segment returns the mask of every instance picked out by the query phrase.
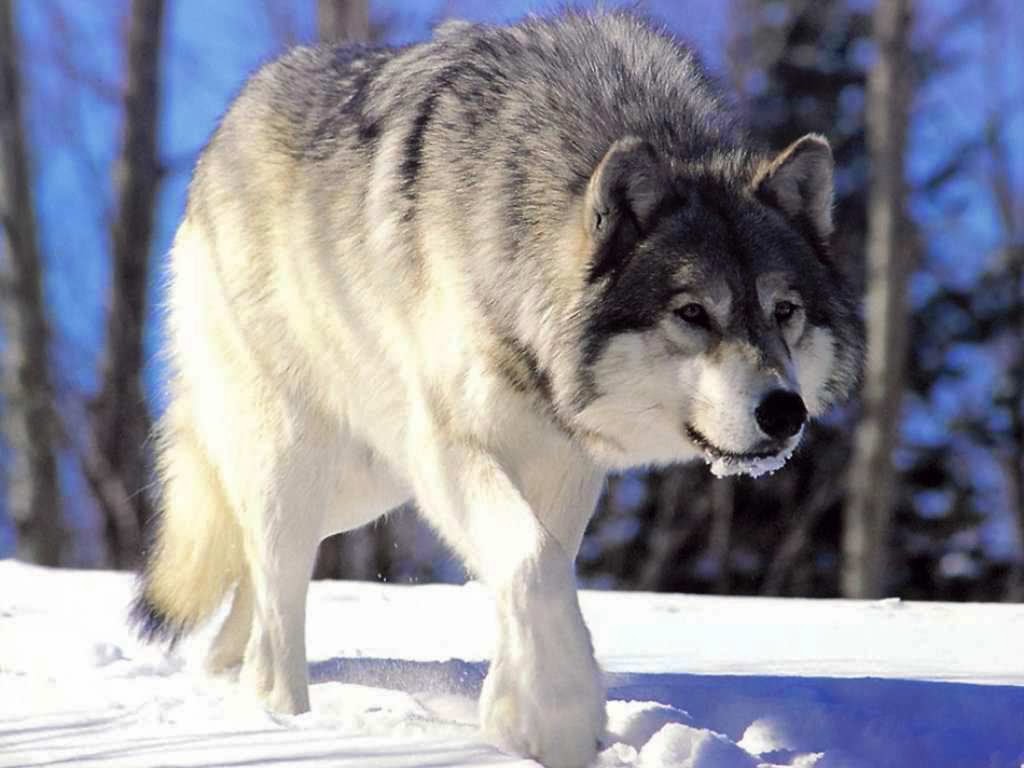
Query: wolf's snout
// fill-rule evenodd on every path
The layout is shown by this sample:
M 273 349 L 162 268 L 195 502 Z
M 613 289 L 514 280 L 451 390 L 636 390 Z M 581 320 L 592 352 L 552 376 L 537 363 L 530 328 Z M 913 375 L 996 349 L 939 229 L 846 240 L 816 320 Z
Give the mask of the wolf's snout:
M 793 436 L 800 430 L 807 417 L 807 412 L 803 401 L 800 396 L 793 392 L 779 389 L 771 392 L 765 397 L 755 410 L 755 415 L 757 423 L 763 432 L 771 438 L 782 440 Z

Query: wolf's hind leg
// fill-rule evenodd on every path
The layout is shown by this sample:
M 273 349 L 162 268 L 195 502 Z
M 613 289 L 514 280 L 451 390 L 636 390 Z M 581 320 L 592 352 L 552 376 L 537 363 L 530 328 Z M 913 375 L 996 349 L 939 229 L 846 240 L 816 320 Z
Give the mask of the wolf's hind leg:
M 293 714 L 309 710 L 308 677 L 305 642 L 306 598 L 316 550 L 323 533 L 324 510 L 334 495 L 339 454 L 335 423 L 294 403 L 268 396 L 261 399 L 258 417 L 240 408 L 231 426 L 236 442 L 234 463 L 225 464 L 225 485 L 240 518 L 247 577 L 241 581 L 234 606 L 216 641 L 211 664 L 232 662 L 244 640 L 245 650 L 239 677 L 242 684 L 255 692 L 272 711 Z
M 220 674 L 242 663 L 252 627 L 254 608 L 254 597 L 250 575 L 246 571 L 240 578 L 235 590 L 230 609 L 211 646 L 206 665 L 207 671 L 212 674 Z
M 308 674 L 305 642 L 306 600 L 318 538 L 307 531 L 293 532 L 283 529 L 274 534 L 252 537 L 249 543 L 254 552 L 252 573 L 253 587 L 253 620 L 240 678 L 244 685 L 254 690 L 272 711 L 289 714 L 297 714 L 309 710 Z

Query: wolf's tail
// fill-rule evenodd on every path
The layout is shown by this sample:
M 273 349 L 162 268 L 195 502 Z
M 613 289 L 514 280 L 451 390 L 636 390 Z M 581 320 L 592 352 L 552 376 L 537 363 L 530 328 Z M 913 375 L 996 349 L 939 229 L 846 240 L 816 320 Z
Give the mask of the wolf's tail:
M 217 608 L 244 568 L 242 532 L 225 495 L 219 476 L 190 425 L 174 419 L 175 403 L 164 418 L 160 442 L 160 473 L 163 486 L 159 514 L 156 518 L 132 613 L 140 637 L 148 641 L 164 641 L 172 645 L 208 618 Z

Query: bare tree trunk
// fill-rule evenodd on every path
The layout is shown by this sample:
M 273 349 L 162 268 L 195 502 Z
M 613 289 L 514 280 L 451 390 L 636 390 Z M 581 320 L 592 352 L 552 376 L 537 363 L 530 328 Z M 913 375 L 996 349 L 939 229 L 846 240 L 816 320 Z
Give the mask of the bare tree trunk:
M 27 142 L 21 108 L 19 62 L 12 0 L 0 0 L 0 231 L 0 254 L 3 258 L 2 292 L 4 332 L 4 384 L 5 434 L 12 453 L 8 479 L 8 508 L 17 528 L 17 557 L 44 565 L 59 565 L 62 545 L 61 504 L 55 449 L 58 431 L 57 416 L 49 370 L 49 334 L 44 311 L 40 254 L 30 179 Z
M 142 386 L 143 342 L 149 279 L 149 258 L 160 173 L 157 144 L 159 71 L 164 13 L 164 0 L 132 0 L 129 19 L 122 142 L 114 173 L 117 207 L 111 230 L 112 250 L 112 276 L 106 317 L 107 345 L 99 392 L 92 406 L 95 454 L 86 463 L 88 476 L 106 520 L 107 538 L 114 566 L 133 567 L 141 554 L 141 531 L 150 514 L 144 489 L 148 466 L 146 447 L 151 425 Z
M 837 441 L 825 446 L 826 450 L 816 456 L 814 471 L 808 486 L 812 489 L 790 516 L 791 524 L 769 563 L 760 590 L 762 595 L 776 596 L 785 594 L 792 574 L 810 547 L 813 531 L 827 511 L 842 498 L 843 488 L 832 479 L 840 475 L 848 457 L 845 441 Z
M 368 0 L 317 0 L 316 6 L 318 35 L 321 41 L 330 43 L 365 42 L 370 38 L 369 7 Z
M 679 566 L 680 553 L 695 537 L 702 533 L 712 514 L 712 504 L 708 494 L 701 494 L 695 483 L 699 477 L 685 466 L 676 466 L 666 469 L 662 474 L 660 480 L 652 489 L 648 475 L 648 493 L 654 492 L 657 497 L 655 515 L 647 534 L 648 555 L 634 579 L 632 586 L 637 589 L 648 591 L 663 591 L 671 588 Z M 627 569 L 622 565 L 608 569 L 615 573 L 624 573 Z M 684 509 L 681 503 L 683 499 L 689 506 Z
M 841 590 L 846 597 L 878 598 L 885 592 L 892 509 L 896 497 L 892 453 L 898 437 L 906 328 L 905 287 L 909 252 L 904 223 L 904 156 L 911 85 L 909 79 L 910 0 L 892 0 L 878 3 L 874 14 L 874 33 L 879 53 L 868 80 L 867 111 L 867 135 L 871 174 L 868 205 L 867 276 L 867 310 L 868 350 L 861 422 L 855 439 L 854 456 L 849 475 L 849 497 L 844 518 Z
M 715 569 L 714 593 L 728 595 L 730 583 L 730 557 L 735 497 L 735 484 L 733 478 L 720 478 L 712 482 L 710 491 L 711 495 L 712 523 L 708 543 L 708 552 Z

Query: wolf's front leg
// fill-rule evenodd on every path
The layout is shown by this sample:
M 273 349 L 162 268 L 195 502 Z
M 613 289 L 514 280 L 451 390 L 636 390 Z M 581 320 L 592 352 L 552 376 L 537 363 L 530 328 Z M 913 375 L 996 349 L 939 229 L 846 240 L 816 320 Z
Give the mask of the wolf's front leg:
M 599 669 L 595 660 L 589 634 L 579 608 L 570 561 L 564 552 L 551 551 L 534 560 L 514 580 L 495 588 L 499 625 L 498 644 L 483 688 L 480 705 L 482 727 L 487 738 L 502 747 L 538 758 L 546 766 L 584 766 L 592 761 L 605 726 L 605 697 Z
M 503 749 L 536 758 L 549 768 L 583 768 L 592 762 L 605 726 L 604 690 L 588 632 L 578 605 L 572 560 L 565 548 L 546 528 L 494 456 L 480 446 L 438 436 L 438 431 L 424 429 L 417 434 L 415 484 L 420 508 L 467 560 L 470 567 L 494 592 L 499 618 L 499 640 L 479 706 L 484 735 Z

